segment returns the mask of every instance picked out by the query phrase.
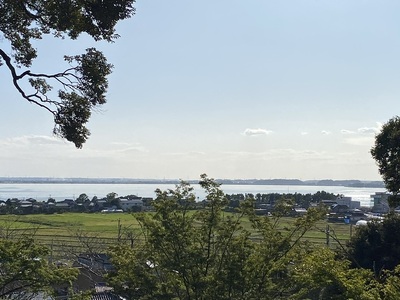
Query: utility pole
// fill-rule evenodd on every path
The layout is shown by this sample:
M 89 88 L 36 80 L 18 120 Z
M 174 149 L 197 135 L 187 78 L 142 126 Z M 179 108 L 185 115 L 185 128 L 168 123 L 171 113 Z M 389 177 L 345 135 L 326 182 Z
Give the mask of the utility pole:
M 118 242 L 120 242 L 121 238 L 121 221 L 122 220 L 118 219 Z
M 327 247 L 329 247 L 330 241 L 330 228 L 328 224 L 326 227 L 326 243 Z

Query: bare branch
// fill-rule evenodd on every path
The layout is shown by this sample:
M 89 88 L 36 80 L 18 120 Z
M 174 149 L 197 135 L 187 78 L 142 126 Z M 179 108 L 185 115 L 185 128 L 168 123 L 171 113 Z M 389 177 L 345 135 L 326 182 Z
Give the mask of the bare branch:
M 20 86 L 18 82 L 20 76 L 17 75 L 14 67 L 11 62 L 11 58 L 1 49 L 0 50 L 0 56 L 2 57 L 11 73 L 13 80 L 13 84 L 18 91 L 24 99 L 41 107 L 45 109 L 54 115 L 55 115 L 55 111 L 54 111 L 47 106 L 35 100 L 28 96 Z M 23 74 L 30 71 L 25 71 L 27 72 L 21 73 Z

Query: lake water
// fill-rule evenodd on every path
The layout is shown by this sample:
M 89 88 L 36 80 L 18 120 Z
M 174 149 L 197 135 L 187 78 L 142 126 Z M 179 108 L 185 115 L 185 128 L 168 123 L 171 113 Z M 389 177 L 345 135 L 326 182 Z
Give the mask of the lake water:
M 66 199 L 74 199 L 83 193 L 87 194 L 90 199 L 94 196 L 101 198 L 106 196 L 109 192 L 116 192 L 119 196 L 132 195 L 136 195 L 142 197 L 156 197 L 154 192 L 158 187 L 162 190 L 173 189 L 175 184 L 0 184 L 0 200 L 6 200 L 10 198 L 16 198 L 20 199 L 33 198 L 39 201 L 44 201 L 51 197 L 59 201 Z M 228 194 L 250 193 L 255 194 L 282 193 L 298 193 L 305 194 L 309 193 L 313 194 L 319 191 L 325 191 L 330 193 L 339 194 L 350 197 L 355 201 L 360 201 L 361 206 L 371 206 L 371 200 L 370 196 L 376 192 L 384 192 L 386 189 L 374 188 L 356 188 L 336 186 L 296 186 L 292 185 L 288 186 L 278 185 L 222 185 L 222 190 Z M 200 185 L 192 185 L 199 200 L 203 200 L 205 195 L 200 187 Z

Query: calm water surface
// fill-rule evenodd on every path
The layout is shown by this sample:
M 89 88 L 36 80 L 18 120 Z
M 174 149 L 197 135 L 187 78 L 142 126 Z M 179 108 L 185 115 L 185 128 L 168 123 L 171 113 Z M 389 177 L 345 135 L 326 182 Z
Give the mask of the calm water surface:
M 154 192 L 158 187 L 162 190 L 175 188 L 173 184 L 0 184 L 0 200 L 6 200 L 9 198 L 16 198 L 20 199 L 33 198 L 39 201 L 44 201 L 51 197 L 58 201 L 77 198 L 80 194 L 84 193 L 88 195 L 90 199 L 94 196 L 101 198 L 106 196 L 109 192 L 115 192 L 120 196 L 131 195 L 135 195 L 143 197 L 156 197 Z M 371 201 L 370 196 L 376 192 L 382 192 L 386 189 L 372 188 L 356 188 L 333 186 L 294 186 L 272 185 L 222 185 L 222 189 L 226 194 L 250 193 L 255 194 L 259 193 L 263 194 L 272 193 L 299 193 L 304 194 L 311 193 L 315 193 L 319 191 L 325 191 L 330 193 L 339 194 L 350 197 L 355 201 L 360 201 L 362 206 L 371 206 Z M 201 201 L 204 197 L 204 193 L 198 185 L 193 185 L 197 197 Z

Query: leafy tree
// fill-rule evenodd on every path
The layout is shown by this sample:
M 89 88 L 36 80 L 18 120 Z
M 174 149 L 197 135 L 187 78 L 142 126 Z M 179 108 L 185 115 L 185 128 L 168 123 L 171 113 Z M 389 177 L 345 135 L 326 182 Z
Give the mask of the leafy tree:
M 90 201 L 88 196 L 86 195 L 88 194 L 83 193 L 81 194 L 80 194 L 78 198 L 77 198 L 75 202 L 81 204 L 86 203 L 84 202 Z
M 261 203 L 262 197 L 263 196 L 259 193 L 257 193 L 256 196 L 256 201 L 260 203 Z
M 386 187 L 389 192 L 393 193 L 393 196 L 389 198 L 389 205 L 392 209 L 396 207 L 400 204 L 400 199 L 399 195 L 400 189 L 400 117 L 396 116 L 383 125 L 381 132 L 376 136 L 374 145 L 371 150 L 372 157 L 376 160 L 379 168 L 379 171 L 383 178 Z
M 355 262 L 354 265 L 363 268 L 373 270 L 378 277 L 384 269 L 389 270 L 394 270 L 396 266 L 400 263 L 400 217 L 396 215 L 391 214 L 384 219 L 383 222 L 370 222 L 365 226 L 358 228 L 348 244 L 349 254 L 349 259 L 351 259 Z
M 340 195 L 336 195 L 332 193 L 329 193 L 325 191 L 318 191 L 318 192 L 312 195 L 312 200 L 315 202 L 319 202 L 323 200 L 334 200 Z
M 55 288 L 64 285 L 68 287 L 70 282 L 75 279 L 78 273 L 77 269 L 66 267 L 52 265 L 47 260 L 49 253 L 49 249 L 45 247 L 34 243 L 32 239 L 28 238 L 25 238 L 14 241 L 5 239 L 0 240 L 0 298 L 3 299 L 10 297 L 13 299 L 32 299 L 33 295 L 42 292 L 49 294 L 55 293 Z
M 120 199 L 118 198 L 118 194 L 114 192 L 113 192 L 106 194 L 106 198 L 108 206 L 117 206 L 115 207 L 120 208 Z
M 294 268 L 294 274 L 293 278 L 302 288 L 296 296 L 302 299 L 355 299 L 364 300 L 369 299 L 373 300 L 380 299 L 386 299 L 381 297 L 379 288 L 380 284 L 376 281 L 371 271 L 366 269 L 354 269 L 350 268 L 350 261 L 338 258 L 335 252 L 327 248 L 318 248 L 310 253 L 304 255 L 303 261 Z
M 285 211 L 276 210 L 271 218 L 255 216 L 253 207 L 255 199 L 247 199 L 236 213 L 225 213 L 224 210 L 228 203 L 218 183 L 202 174 L 200 184 L 207 196 L 205 209 L 195 211 L 189 210 L 196 198 L 190 185 L 184 182 L 177 186 L 175 190 L 156 191 L 157 197 L 153 203 L 156 213 L 135 215 L 141 227 L 141 232 L 133 246 L 121 244 L 112 249 L 111 253 L 115 271 L 110 277 L 110 282 L 118 293 L 130 299 L 287 299 L 288 293 L 295 294 L 299 289 L 295 282 L 291 280 L 293 265 L 299 263 L 303 257 L 299 253 L 308 247 L 299 241 L 305 233 L 323 215 L 317 210 L 312 210 L 304 217 L 296 219 L 292 226 L 283 230 L 278 230 L 280 219 Z M 243 226 L 244 219 L 254 228 L 250 231 Z
M 389 271 L 387 270 L 383 272 L 382 277 L 384 281 L 380 290 L 381 291 L 382 299 L 386 299 L 393 300 L 400 299 L 400 265 L 398 265 L 393 271 Z
M 90 134 L 89 130 L 85 127 L 94 108 L 106 102 L 105 94 L 108 87 L 107 76 L 111 73 L 112 65 L 108 63 L 105 56 L 99 51 L 94 48 L 88 48 L 84 54 L 63 57 L 69 67 L 64 70 L 56 73 L 34 72 L 29 69 L 37 56 L 37 52 L 32 43 L 36 40 L 42 39 L 44 35 L 51 35 L 56 38 L 68 38 L 75 40 L 83 33 L 89 34 L 95 41 L 102 40 L 113 42 L 118 36 L 115 32 L 115 26 L 118 21 L 131 17 L 135 10 L 133 6 L 135 0 L 93 0 L 89 1 L 29 0 L 1 0 L 0 5 L 0 36 L 9 43 L 12 52 L 8 54 L 6 49 L 0 49 L 0 66 L 6 66 L 10 72 L 12 83 L 23 99 L 35 104 L 53 114 L 55 126 L 53 132 L 57 135 L 74 143 L 80 149 Z M 56 84 L 59 89 L 55 96 L 52 91 L 52 84 Z M 19 67 L 26 69 L 18 72 Z
M 118 194 L 114 192 L 111 192 L 107 194 L 106 197 L 107 202 L 110 202 L 114 200 L 118 197 Z

